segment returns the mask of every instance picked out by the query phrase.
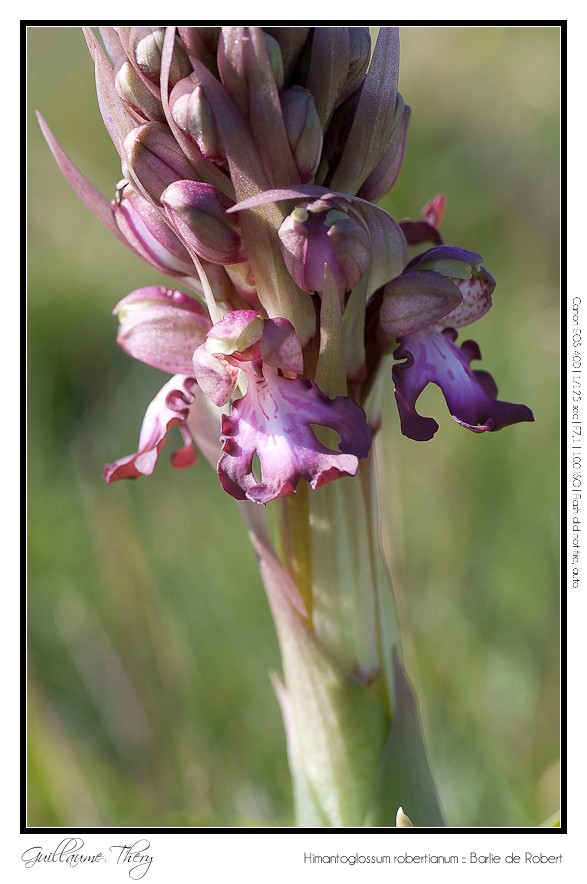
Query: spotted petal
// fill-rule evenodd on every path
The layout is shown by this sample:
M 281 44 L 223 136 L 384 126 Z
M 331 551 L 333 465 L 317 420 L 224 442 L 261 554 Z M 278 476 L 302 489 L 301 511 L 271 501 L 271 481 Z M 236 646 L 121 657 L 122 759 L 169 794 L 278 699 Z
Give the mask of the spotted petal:
M 195 397 L 192 391 L 196 382 L 193 378 L 182 375 L 176 375 L 163 387 L 148 407 L 142 424 L 137 453 L 120 459 L 111 464 L 107 464 L 104 469 L 104 478 L 108 483 L 126 478 L 137 478 L 151 475 L 154 470 L 161 450 L 166 441 L 168 432 L 173 426 L 178 425 L 185 445 L 172 454 L 172 465 L 176 468 L 182 468 L 192 465 L 196 459 L 196 452 L 186 422 Z
M 363 410 L 353 401 L 343 396 L 331 399 L 312 382 L 302 377 L 291 379 L 279 376 L 272 367 L 265 365 L 262 372 L 258 363 L 247 371 L 249 382 L 246 396 L 234 403 L 230 416 L 222 415 L 222 455 L 218 464 L 219 477 L 224 490 L 237 499 L 247 499 L 264 504 L 274 499 L 294 492 L 300 478 L 306 479 L 314 489 L 345 475 L 354 476 L 358 470 L 358 459 L 367 456 L 370 447 L 371 435 Z M 313 424 L 334 429 L 340 438 L 337 451 L 333 451 L 320 442 L 312 429 Z M 256 477 L 253 470 L 253 458 L 257 454 L 262 476 Z
M 472 371 L 470 367 L 471 360 L 480 358 L 481 354 L 475 341 L 467 341 L 460 347 L 455 344 L 456 333 L 452 328 L 439 331 L 431 327 L 422 331 L 406 336 L 394 353 L 395 359 L 406 359 L 404 363 L 394 366 L 393 375 L 397 402 L 403 434 L 418 441 L 426 441 L 432 438 L 438 428 L 436 421 L 418 414 L 415 407 L 419 395 L 430 382 L 438 385 L 442 391 L 452 417 L 459 424 L 475 432 L 495 431 L 514 423 L 534 420 L 532 413 L 526 406 L 496 400 L 497 389 L 492 377 L 484 371 Z

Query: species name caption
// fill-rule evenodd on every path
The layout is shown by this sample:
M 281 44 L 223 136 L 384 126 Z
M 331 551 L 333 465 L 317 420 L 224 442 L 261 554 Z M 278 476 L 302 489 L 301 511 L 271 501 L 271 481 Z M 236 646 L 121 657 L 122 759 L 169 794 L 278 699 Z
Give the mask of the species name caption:
M 563 861 L 563 854 L 548 854 L 541 852 L 535 853 L 528 851 L 521 854 L 510 853 L 504 856 L 492 852 L 486 853 L 469 852 L 465 855 L 450 855 L 426 853 L 422 854 L 411 854 L 407 852 L 394 855 L 380 855 L 344 854 L 322 855 L 311 853 L 304 853 L 303 858 L 304 864 L 327 865 L 333 864 L 350 865 L 392 864 L 403 865 L 422 864 L 429 865 L 457 864 L 480 865 L 531 865 L 535 866 L 562 865 Z
M 572 303 L 571 358 L 571 433 L 570 441 L 571 451 L 571 536 L 571 576 L 573 589 L 579 589 L 580 577 L 580 566 L 579 562 L 581 546 L 582 512 L 581 502 L 582 496 L 582 351 L 582 334 L 580 326 L 580 318 L 581 300 L 580 296 L 574 296 Z

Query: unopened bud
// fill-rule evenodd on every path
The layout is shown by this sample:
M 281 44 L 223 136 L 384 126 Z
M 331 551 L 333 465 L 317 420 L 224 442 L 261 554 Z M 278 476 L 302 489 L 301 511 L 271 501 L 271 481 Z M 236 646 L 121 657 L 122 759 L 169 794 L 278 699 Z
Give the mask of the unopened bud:
M 388 146 L 381 159 L 362 185 L 358 193 L 360 198 L 375 202 L 385 196 L 394 185 L 401 171 L 406 147 L 408 128 L 411 110 L 404 102 L 402 96 L 398 92 L 394 120 L 394 133 Z
M 246 261 L 238 220 L 234 214 L 228 215 L 225 211 L 235 204 L 214 186 L 190 180 L 176 182 L 166 189 L 160 199 L 173 226 L 189 247 L 205 260 L 220 264 L 234 264 Z
M 315 176 L 320 160 L 322 150 L 323 138 L 322 130 L 312 94 L 307 90 L 299 86 L 295 86 L 281 94 L 281 99 L 283 116 L 286 132 L 293 156 L 299 171 L 302 183 L 308 182 Z
M 263 32 L 264 41 L 271 67 L 275 80 L 277 88 L 280 92 L 283 87 L 284 81 L 284 72 L 283 61 L 280 46 L 277 40 L 267 33 Z
M 148 80 L 158 84 L 160 79 L 161 69 L 161 58 L 165 34 L 165 28 L 161 27 L 156 28 L 150 27 L 133 27 L 131 31 L 130 40 L 131 46 L 137 66 Z M 189 74 L 192 68 L 188 58 L 180 44 L 176 40 L 169 73 L 169 81 L 171 85 Z
M 130 62 L 124 60 L 115 77 L 115 87 L 118 94 L 129 108 L 142 120 L 164 122 L 165 116 L 160 102 L 147 86 Z
M 272 37 L 279 43 L 284 69 L 285 80 L 289 81 L 294 68 L 300 54 L 308 38 L 311 29 L 308 27 L 270 27 L 263 30 Z
M 367 230 L 332 201 L 319 200 L 296 208 L 281 225 L 278 233 L 283 257 L 289 271 L 298 286 L 308 292 L 316 291 L 320 292 L 324 290 L 327 267 L 338 289 L 348 291 L 355 287 L 367 269 L 371 258 L 370 238 Z
M 124 142 L 128 166 L 133 178 L 138 181 L 151 198 L 157 201 L 166 187 L 175 181 L 193 177 L 194 170 L 166 125 L 155 123 L 148 123 L 131 131 Z
M 349 33 L 350 65 L 342 93 L 339 98 L 338 103 L 340 104 L 354 92 L 358 89 L 362 82 L 366 73 L 371 55 L 371 39 L 368 27 L 352 27 L 348 29 Z
M 152 265 L 162 272 L 174 275 L 192 275 L 195 269 L 188 252 L 163 218 L 159 210 L 146 199 L 130 184 L 123 182 L 113 206 L 113 212 L 116 223 L 132 248 Z
M 211 107 L 199 80 L 198 76 L 194 73 L 178 82 L 171 92 L 169 103 L 173 118 L 177 124 L 197 145 L 203 156 L 221 165 L 226 165 L 226 157 Z
M 216 45 L 207 45 L 212 41 L 202 38 L 201 31 L 219 31 L 219 28 L 208 28 L 186 27 L 180 26 L 177 30 L 180 39 L 187 55 L 192 59 L 196 59 L 205 65 L 212 71 L 216 70 L 216 50 L 218 38 L 218 34 L 216 34 Z

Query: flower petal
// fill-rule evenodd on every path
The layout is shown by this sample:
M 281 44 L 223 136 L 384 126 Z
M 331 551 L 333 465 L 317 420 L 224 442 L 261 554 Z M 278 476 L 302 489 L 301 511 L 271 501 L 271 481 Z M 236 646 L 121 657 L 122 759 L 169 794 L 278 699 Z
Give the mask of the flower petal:
M 417 221 L 406 219 L 400 222 L 400 227 L 409 245 L 419 245 L 427 242 L 431 242 L 439 245 L 443 243 L 442 236 L 436 228 L 428 222 L 424 220 Z
M 218 464 L 219 477 L 224 490 L 237 499 L 248 499 L 264 504 L 276 498 L 293 493 L 300 478 L 306 479 L 314 489 L 345 475 L 355 475 L 358 468 L 358 458 L 367 457 L 372 437 L 363 410 L 353 401 L 343 396 L 331 399 L 312 382 L 302 377 L 291 379 L 279 376 L 274 369 L 265 366 L 263 373 L 250 371 L 247 394 L 233 405 L 232 413 L 222 419 L 222 455 Z M 320 442 L 312 429 L 313 425 L 329 427 L 339 435 L 338 451 L 331 450 Z M 253 458 L 256 453 L 263 474 L 257 478 L 253 471 Z
M 471 359 L 479 359 L 481 354 L 475 341 L 466 341 L 461 347 L 455 346 L 456 332 L 448 328 L 442 332 L 430 328 L 404 337 L 394 353 L 395 359 L 406 359 L 405 363 L 393 367 L 396 398 L 404 435 L 419 441 L 426 441 L 432 438 L 439 426 L 432 418 L 420 416 L 414 406 L 420 394 L 429 383 L 434 383 L 441 388 L 453 419 L 462 426 L 475 432 L 495 431 L 514 423 L 534 420 L 532 413 L 526 406 L 496 400 L 497 389 L 491 376 L 484 371 L 472 371 L 470 365 Z
M 195 349 L 204 342 L 206 334 L 211 325 L 207 312 L 199 302 L 182 292 L 159 286 L 149 286 L 132 292 L 119 302 L 113 311 L 119 318 L 120 324 L 117 342 L 122 349 L 134 358 L 158 369 L 171 373 L 192 374 L 192 357 Z
M 421 211 L 421 215 L 427 223 L 438 229 L 440 227 L 444 214 L 446 203 L 446 194 L 440 193 L 426 203 Z
M 449 314 L 442 320 L 442 325 L 446 327 L 457 328 L 470 324 L 482 317 L 491 308 L 492 302 L 491 297 L 496 285 L 494 277 L 482 266 L 478 271 L 474 270 L 472 278 L 464 280 L 456 280 L 456 284 L 463 296 L 462 302 Z
M 386 285 L 383 291 L 383 300 L 379 316 L 382 328 L 387 333 L 399 338 L 414 333 L 442 320 L 443 325 L 450 324 L 442 318 L 457 311 L 462 300 L 462 296 L 458 286 L 445 276 L 430 270 L 415 270 L 397 276 Z
M 210 353 L 206 345 L 202 344 L 193 354 L 193 374 L 202 390 L 214 404 L 220 407 L 226 403 L 234 391 L 238 378 L 239 368 L 233 366 L 220 356 Z
M 282 318 L 266 319 L 260 341 L 260 352 L 262 360 L 267 364 L 285 371 L 291 371 L 299 374 L 303 373 L 303 353 L 301 344 L 293 326 L 287 319 Z
M 196 459 L 196 451 L 191 437 L 185 423 L 189 415 L 190 407 L 194 401 L 192 389 L 196 382 L 194 378 L 181 375 L 176 375 L 163 387 L 147 408 L 141 429 L 137 453 L 120 459 L 111 464 L 107 464 L 104 469 L 104 478 L 109 483 L 125 478 L 138 478 L 144 475 L 148 476 L 153 473 L 161 450 L 172 427 L 178 424 L 184 440 L 185 445 L 172 454 L 172 465 L 176 468 L 182 468 L 192 465 Z

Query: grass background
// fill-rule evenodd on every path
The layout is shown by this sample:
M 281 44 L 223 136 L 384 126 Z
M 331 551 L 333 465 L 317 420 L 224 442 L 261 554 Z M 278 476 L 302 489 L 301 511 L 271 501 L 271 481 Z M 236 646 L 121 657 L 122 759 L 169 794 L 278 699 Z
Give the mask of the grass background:
M 277 645 L 253 556 L 235 508 L 203 457 L 192 471 L 174 472 L 164 457 L 152 479 L 106 487 L 100 477 L 103 463 L 134 450 L 144 409 L 161 385 L 160 373 L 128 359 L 116 346 L 112 307 L 128 290 L 164 280 L 108 236 L 62 179 L 37 129 L 33 109 L 40 108 L 66 150 L 102 192 L 112 195 L 120 174 L 118 157 L 103 128 L 95 98 L 92 66 L 79 28 L 33 27 L 28 30 L 29 198 L 28 394 L 29 536 L 28 642 L 29 658 L 28 819 L 29 826 L 290 826 L 291 798 L 281 720 L 267 672 L 280 667 Z M 439 190 L 448 194 L 445 241 L 480 251 L 498 282 L 492 311 L 471 330 L 505 400 L 530 404 L 537 421 L 479 437 L 461 430 L 448 416 L 438 390 L 427 391 L 420 401 L 422 413 L 435 415 L 442 427 L 434 441 L 423 445 L 401 437 L 388 383 L 385 432 L 377 442 L 383 477 L 384 537 L 407 638 L 407 667 L 419 692 L 433 765 L 450 826 L 535 826 L 558 807 L 559 700 L 558 477 L 559 446 L 558 309 L 559 225 L 559 30 L 553 27 L 429 28 L 403 28 L 400 89 L 413 110 L 406 163 L 386 206 L 396 217 L 417 217 L 421 206 Z

